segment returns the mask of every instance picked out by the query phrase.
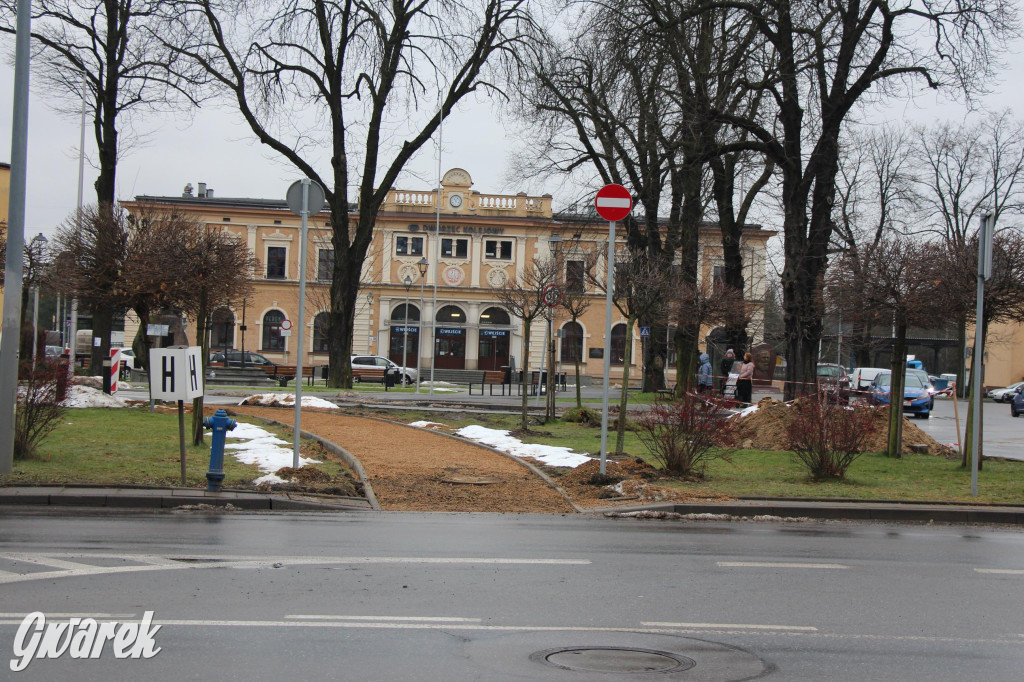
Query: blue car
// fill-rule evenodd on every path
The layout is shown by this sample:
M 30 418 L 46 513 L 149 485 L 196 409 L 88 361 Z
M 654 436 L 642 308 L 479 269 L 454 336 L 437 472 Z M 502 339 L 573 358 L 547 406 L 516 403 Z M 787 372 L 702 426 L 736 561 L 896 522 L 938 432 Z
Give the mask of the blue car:
M 1024 386 L 1015 389 L 1010 407 L 1011 415 L 1013 417 L 1018 417 L 1022 414 L 1024 414 Z
M 904 413 L 916 415 L 920 418 L 929 418 L 933 402 L 933 398 L 929 390 L 919 377 L 909 372 L 904 378 L 904 398 L 903 409 Z M 891 398 L 891 371 L 878 373 L 872 383 L 870 389 L 871 402 L 876 405 L 889 405 Z

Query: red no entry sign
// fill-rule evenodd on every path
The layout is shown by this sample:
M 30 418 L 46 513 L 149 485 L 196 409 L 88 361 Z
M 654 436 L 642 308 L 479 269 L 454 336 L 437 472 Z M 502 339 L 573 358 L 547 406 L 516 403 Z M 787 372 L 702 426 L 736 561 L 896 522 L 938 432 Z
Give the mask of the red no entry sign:
M 600 216 L 609 221 L 619 221 L 629 215 L 632 207 L 632 199 L 629 191 L 623 186 L 616 184 L 610 184 L 601 188 L 596 194 L 595 203 L 596 210 Z

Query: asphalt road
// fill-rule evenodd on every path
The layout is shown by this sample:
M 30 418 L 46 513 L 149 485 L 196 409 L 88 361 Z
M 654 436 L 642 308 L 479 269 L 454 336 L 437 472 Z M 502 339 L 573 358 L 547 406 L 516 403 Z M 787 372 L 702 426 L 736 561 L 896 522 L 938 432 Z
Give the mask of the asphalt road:
M 122 621 L 152 610 L 162 627 L 153 638 L 162 651 L 150 660 L 116 660 L 108 649 L 100 660 L 34 660 L 24 672 L 12 674 L 1 660 L 0 679 L 25 680 L 622 680 L 736 680 L 757 677 L 784 680 L 1020 680 L 1024 656 L 1024 532 L 1006 529 L 825 523 L 651 521 L 554 516 L 381 513 L 254 515 L 52 513 L 1 511 L 0 520 L 0 641 L 8 658 L 21 620 L 26 613 L 110 615 Z
M 985 456 L 1024 460 L 1024 418 L 1011 418 L 1009 405 L 986 400 L 983 404 L 982 442 Z M 946 444 L 960 443 L 966 440 L 966 422 L 968 401 L 962 400 L 958 401 L 960 438 L 958 438 L 956 415 L 952 399 L 936 399 L 933 413 L 929 419 L 913 419 L 913 423 L 941 443 Z

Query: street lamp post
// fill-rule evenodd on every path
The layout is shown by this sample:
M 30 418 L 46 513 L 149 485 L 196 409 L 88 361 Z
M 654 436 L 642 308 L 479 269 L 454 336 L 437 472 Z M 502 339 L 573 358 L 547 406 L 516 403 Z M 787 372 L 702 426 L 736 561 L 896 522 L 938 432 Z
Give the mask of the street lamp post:
M 373 323 L 372 322 L 373 312 L 372 308 L 373 302 L 373 293 L 369 291 L 366 295 L 366 299 L 368 307 L 368 340 L 367 353 L 368 355 L 372 354 Z
M 48 240 L 41 232 L 31 240 L 32 254 L 32 272 L 29 274 L 32 279 L 32 283 L 34 299 L 33 308 L 33 322 L 32 329 L 33 331 L 31 353 L 33 367 L 35 366 L 37 358 L 38 336 L 38 320 L 39 298 L 38 267 L 42 252 Z
M 553 419 L 555 415 L 555 408 L 556 402 L 554 397 L 555 381 L 554 373 L 555 361 L 555 344 L 553 324 L 554 311 L 555 305 L 548 307 L 548 337 L 549 341 L 548 356 L 548 370 L 546 411 L 548 418 Z M 559 265 L 563 241 L 560 234 L 554 233 L 548 239 L 549 246 L 554 262 L 554 284 L 559 285 L 560 269 Z
M 406 291 L 406 299 L 403 317 L 404 323 L 402 365 L 402 374 L 401 381 L 404 387 L 406 382 L 407 372 L 407 355 L 409 316 L 409 294 L 413 281 L 410 275 L 405 275 L 404 284 Z
M 418 338 L 419 340 L 418 347 L 417 374 L 421 367 L 422 351 L 423 321 L 424 299 L 424 288 L 425 278 L 429 265 L 426 257 L 421 257 L 417 264 L 420 275 L 421 288 L 420 297 L 419 328 Z M 416 393 L 420 392 L 420 383 L 417 378 L 416 385 Z

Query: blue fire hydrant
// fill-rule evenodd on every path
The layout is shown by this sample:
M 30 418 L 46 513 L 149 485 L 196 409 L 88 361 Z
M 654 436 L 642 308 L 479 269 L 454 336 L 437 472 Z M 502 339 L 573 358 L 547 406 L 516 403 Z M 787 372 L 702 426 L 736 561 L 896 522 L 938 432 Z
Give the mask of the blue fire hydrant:
M 225 410 L 219 408 L 214 416 L 205 418 L 203 422 L 204 427 L 212 430 L 212 440 L 209 471 L 205 474 L 208 480 L 207 492 L 220 492 L 222 482 L 225 477 L 223 469 L 224 451 L 226 436 L 226 431 L 236 428 L 237 422 L 227 416 Z

